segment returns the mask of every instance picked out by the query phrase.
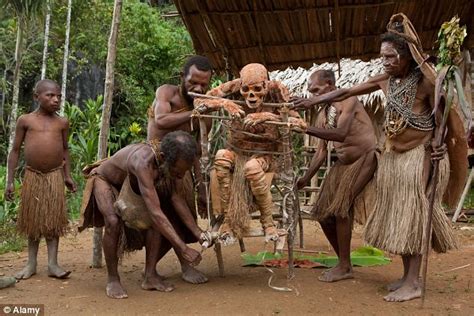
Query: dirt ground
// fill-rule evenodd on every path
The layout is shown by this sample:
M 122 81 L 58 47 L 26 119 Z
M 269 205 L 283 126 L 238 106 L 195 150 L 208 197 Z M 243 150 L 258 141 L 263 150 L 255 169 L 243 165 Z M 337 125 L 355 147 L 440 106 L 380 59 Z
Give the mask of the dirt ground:
M 429 275 L 425 308 L 420 309 L 420 300 L 398 303 L 385 303 L 382 297 L 387 293 L 383 286 L 400 276 L 402 270 L 401 259 L 393 256 L 393 262 L 387 266 L 360 268 L 355 268 L 355 279 L 330 284 L 320 282 L 316 279 L 323 269 L 297 269 L 295 279 L 287 283 L 285 269 L 275 269 L 278 278 L 272 282 L 275 286 L 293 286 L 298 292 L 278 292 L 267 286 L 270 273 L 263 267 L 243 267 L 238 245 L 224 247 L 225 278 L 219 277 L 215 255 L 212 250 L 205 251 L 199 269 L 208 275 L 210 280 L 207 284 L 199 285 L 188 284 L 181 280 L 179 265 L 174 253 L 168 254 L 158 266 L 159 272 L 167 277 L 167 281 L 174 283 L 176 289 L 170 293 L 144 291 L 140 287 L 141 275 L 144 264 L 144 251 L 137 252 L 125 258 L 120 267 L 123 283 L 130 297 L 124 300 L 112 300 L 105 296 L 106 268 L 94 269 L 89 268 L 91 255 L 92 231 L 87 231 L 75 236 L 69 236 L 62 239 L 59 257 L 63 266 L 73 271 L 69 280 L 48 279 L 46 271 L 47 256 L 45 243 L 40 244 L 38 274 L 29 279 L 17 283 L 15 287 L 0 290 L 0 304 L 45 304 L 45 315 L 307 315 L 311 314 L 334 315 L 350 314 L 363 315 L 474 315 L 474 226 L 459 225 L 457 232 L 462 244 L 461 250 L 446 254 L 433 254 L 430 258 Z M 308 221 L 305 225 L 305 248 L 330 252 L 320 228 Z M 0 275 L 12 275 L 26 263 L 27 252 L 11 253 L 0 256 Z M 264 249 L 263 238 L 250 238 L 245 240 L 247 251 L 255 253 Z M 361 246 L 360 227 L 354 231 L 353 248 Z M 461 230 L 461 226 L 468 227 Z

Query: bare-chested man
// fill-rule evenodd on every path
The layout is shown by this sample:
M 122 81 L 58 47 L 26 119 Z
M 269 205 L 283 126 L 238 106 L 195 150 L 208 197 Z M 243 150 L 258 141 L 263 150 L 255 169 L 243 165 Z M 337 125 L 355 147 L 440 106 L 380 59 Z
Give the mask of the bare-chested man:
M 170 132 L 179 130 L 192 133 L 199 142 L 199 124 L 198 120 L 192 120 L 191 116 L 193 108 L 193 99 L 187 92 L 193 92 L 203 94 L 208 90 L 212 74 L 212 68 L 208 58 L 197 55 L 189 58 L 185 63 L 181 77 L 181 85 L 177 86 L 168 84 L 164 84 L 157 89 L 155 95 L 155 99 L 148 113 L 147 140 L 161 139 Z M 192 211 L 195 211 L 194 202 L 194 183 L 198 184 L 198 210 L 201 217 L 207 217 L 205 189 L 203 182 L 198 158 L 193 165 L 194 173 L 194 182 L 189 171 L 183 180 L 184 186 L 183 195 Z M 185 281 L 195 284 L 204 283 L 208 281 L 207 277 L 196 269 L 192 275 L 189 272 L 182 275 Z M 206 120 L 207 129 L 210 130 L 212 122 L 210 119 Z M 188 269 L 185 262 L 182 262 L 182 268 L 183 272 Z M 200 156 L 200 147 L 198 147 L 198 156 Z
M 145 277 L 141 287 L 146 290 L 156 290 L 168 292 L 173 290 L 173 286 L 164 282 L 156 271 L 156 263 L 173 247 L 182 262 L 186 262 L 186 267 L 193 269 L 191 265 L 199 264 L 201 257 L 199 253 L 186 245 L 186 243 L 199 241 L 202 236 L 202 231 L 197 225 L 184 199 L 179 193 L 185 173 L 190 170 L 197 156 L 197 144 L 190 134 L 177 130 L 165 136 L 160 143 L 156 141 L 130 145 L 120 150 L 107 160 L 100 162 L 87 173 L 89 178 L 84 193 L 81 214 L 82 222 L 79 231 L 91 226 L 101 226 L 105 223 L 103 245 L 108 275 L 106 291 L 110 298 L 126 298 L 127 294 L 121 283 L 117 268 L 119 253 L 119 240 L 126 236 L 125 249 L 131 249 L 131 234 L 141 234 L 141 232 L 125 227 L 114 206 L 118 194 L 128 175 L 132 190 L 141 195 L 148 211 L 152 229 L 147 229 L 145 239 L 146 256 Z M 185 236 L 189 239 L 184 240 L 179 236 Z M 183 271 L 185 275 L 189 271 Z
M 420 297 L 419 274 L 421 261 L 422 239 L 428 207 L 427 192 L 431 189 L 429 185 L 432 159 L 442 159 L 446 151 L 445 146 L 437 147 L 430 144 L 437 127 L 432 113 L 434 98 L 433 75 L 429 81 L 427 69 L 418 65 L 412 52 L 421 47 L 409 43 L 400 34 L 407 36 L 409 30 L 403 27 L 412 25 L 404 15 L 398 14 L 399 20 L 389 25 L 388 32 L 382 35 L 381 52 L 385 73 L 370 79 L 366 82 L 347 89 L 341 89 L 306 100 L 300 100 L 298 106 L 313 106 L 317 104 L 345 100 L 353 96 L 371 93 L 381 88 L 387 98 L 384 127 L 386 139 L 378 167 L 376 183 L 376 201 L 374 209 L 368 220 L 364 233 L 365 239 L 369 244 L 402 256 L 404 268 L 403 278 L 388 287 L 391 292 L 383 298 L 387 301 L 405 301 Z M 433 236 L 432 243 L 435 251 L 444 252 L 455 247 L 456 242 L 441 205 L 442 193 L 436 196 L 433 220 Z M 440 180 L 438 188 L 439 192 L 444 192 L 447 185 L 446 179 L 449 168 L 447 158 L 440 161 Z M 414 43 L 418 40 L 415 36 L 411 36 Z
M 319 221 L 324 232 L 339 258 L 339 262 L 337 266 L 324 272 L 318 279 L 325 282 L 332 282 L 352 278 L 353 276 L 350 258 L 350 246 L 352 225 L 354 217 L 354 200 L 373 176 L 376 166 L 375 150 L 377 141 L 371 121 L 362 104 L 355 96 L 342 101 L 326 105 L 321 111 L 324 127 L 308 127 L 306 133 L 327 141 L 333 141 L 338 160 L 331 169 L 325 180 L 317 201 L 312 211 L 314 218 Z M 330 70 L 320 70 L 314 72 L 309 78 L 308 91 L 314 96 L 319 96 L 336 90 L 334 73 Z M 327 157 L 327 143 L 321 141 L 306 173 L 299 179 L 297 184 L 299 189 L 305 186 L 315 174 Z

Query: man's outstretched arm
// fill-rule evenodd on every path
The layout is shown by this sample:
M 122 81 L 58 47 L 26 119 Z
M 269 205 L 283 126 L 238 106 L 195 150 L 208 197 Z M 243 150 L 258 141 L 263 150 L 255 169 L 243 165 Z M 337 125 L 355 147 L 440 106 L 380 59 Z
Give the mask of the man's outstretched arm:
M 351 125 L 354 118 L 356 106 L 358 102 L 356 97 L 343 101 L 342 111 L 337 121 L 337 127 L 329 129 L 325 128 L 312 127 L 308 127 L 306 131 L 307 134 L 326 140 L 339 142 L 343 142 L 348 134 L 350 130 Z
M 291 100 L 294 104 L 296 109 L 304 108 L 309 109 L 319 104 L 326 103 L 339 102 L 347 99 L 351 97 L 371 93 L 380 89 L 380 82 L 384 80 L 388 79 L 388 75 L 384 74 L 373 77 L 366 82 L 356 85 L 350 88 L 344 88 L 335 90 L 328 93 L 310 98 L 293 98 Z

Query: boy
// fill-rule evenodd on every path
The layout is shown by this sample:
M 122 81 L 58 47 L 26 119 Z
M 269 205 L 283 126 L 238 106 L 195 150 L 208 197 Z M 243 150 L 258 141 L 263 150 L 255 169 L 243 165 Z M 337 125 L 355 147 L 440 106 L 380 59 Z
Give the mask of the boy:
M 64 183 L 71 192 L 76 192 L 76 186 L 70 175 L 70 163 L 67 140 L 69 125 L 67 118 L 59 117 L 55 112 L 59 110 L 61 97 L 60 88 L 56 82 L 49 80 L 41 80 L 35 85 L 34 98 L 39 104 L 39 108 L 31 113 L 20 116 L 17 122 L 15 137 L 12 150 L 9 155 L 7 164 L 8 176 L 5 195 L 7 200 L 13 200 L 14 194 L 14 172 L 17 166 L 21 146 L 24 141 L 24 153 L 26 165 L 21 195 L 17 226 L 18 231 L 28 237 L 28 261 L 26 267 L 14 276 L 18 279 L 27 279 L 36 273 L 38 247 L 41 236 L 45 237 L 48 250 L 48 276 L 62 279 L 68 277 L 71 271 L 66 271 L 58 265 L 57 260 L 59 237 L 63 235 L 67 227 L 68 222 L 65 202 Z

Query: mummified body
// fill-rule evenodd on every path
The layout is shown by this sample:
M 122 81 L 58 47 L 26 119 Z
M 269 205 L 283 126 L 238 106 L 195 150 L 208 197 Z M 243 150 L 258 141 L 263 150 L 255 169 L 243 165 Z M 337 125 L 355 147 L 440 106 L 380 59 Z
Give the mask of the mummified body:
M 275 171 L 274 161 L 272 153 L 279 151 L 279 132 L 277 126 L 264 123 L 268 121 L 282 121 L 276 109 L 266 108 L 261 104 L 265 102 L 287 102 L 289 98 L 288 89 L 279 82 L 268 80 L 268 71 L 262 64 L 250 64 L 241 69 L 240 78 L 223 84 L 209 91 L 208 95 L 223 97 L 238 94 L 244 99 L 246 104 L 243 108 L 245 115 L 244 121 L 235 119 L 230 122 L 227 148 L 219 150 L 215 157 L 215 168 L 219 186 L 221 208 L 225 215 L 224 223 L 221 227 L 221 238 L 225 239 L 234 233 L 239 237 L 244 233 L 248 224 L 248 214 L 252 207 L 252 195 L 255 207 L 259 210 L 261 215 L 260 219 L 267 240 L 278 240 L 278 233 L 272 218 L 272 196 L 270 190 L 271 178 L 266 177 L 266 173 Z M 198 109 L 203 108 L 235 107 L 235 103 L 229 100 L 219 100 L 199 99 L 194 102 Z M 301 120 L 296 112 L 291 112 L 289 121 L 299 127 L 306 127 L 305 123 Z

